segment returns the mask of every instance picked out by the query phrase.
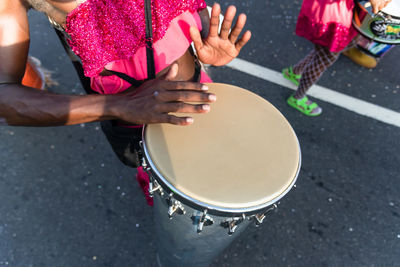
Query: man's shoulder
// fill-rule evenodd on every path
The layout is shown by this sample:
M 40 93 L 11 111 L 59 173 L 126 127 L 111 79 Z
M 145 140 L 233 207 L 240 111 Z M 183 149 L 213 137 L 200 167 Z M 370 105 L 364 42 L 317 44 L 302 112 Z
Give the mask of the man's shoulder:
M 29 2 L 28 4 L 27 0 L 0 0 L 0 13 L 4 15 L 18 13 L 25 9 L 26 11 L 29 7 Z

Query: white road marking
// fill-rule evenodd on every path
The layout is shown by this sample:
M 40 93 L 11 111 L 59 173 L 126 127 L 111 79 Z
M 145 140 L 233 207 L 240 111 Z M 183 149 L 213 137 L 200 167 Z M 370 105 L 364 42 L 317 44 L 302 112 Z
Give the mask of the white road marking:
M 399 127 L 400 127 L 400 113 L 347 95 L 340 93 L 319 85 L 313 85 L 310 89 L 307 94 L 313 97 L 346 109 L 361 115 L 366 116 L 385 123 Z M 246 61 L 242 59 L 236 58 L 226 66 L 270 82 L 295 90 L 296 90 L 296 86 L 289 81 L 283 78 L 281 73 L 256 64 Z

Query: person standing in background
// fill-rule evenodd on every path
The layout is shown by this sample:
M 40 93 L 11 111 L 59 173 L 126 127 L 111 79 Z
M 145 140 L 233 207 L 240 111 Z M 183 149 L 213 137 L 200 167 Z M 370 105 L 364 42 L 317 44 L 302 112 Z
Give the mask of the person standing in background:
M 354 0 L 304 0 L 298 18 L 296 28 L 296 34 L 309 40 L 314 44 L 314 49 L 306 56 L 295 65 L 282 70 L 283 76 L 298 86 L 296 92 L 290 96 L 287 100 L 288 105 L 298 110 L 308 116 L 319 116 L 322 112 L 322 108 L 308 98 L 306 94 L 310 87 L 317 82 L 327 68 L 331 66 L 338 58 L 341 52 L 354 47 L 357 34 L 356 29 L 352 26 L 353 10 L 355 5 Z M 370 0 L 374 14 L 386 6 L 392 0 Z

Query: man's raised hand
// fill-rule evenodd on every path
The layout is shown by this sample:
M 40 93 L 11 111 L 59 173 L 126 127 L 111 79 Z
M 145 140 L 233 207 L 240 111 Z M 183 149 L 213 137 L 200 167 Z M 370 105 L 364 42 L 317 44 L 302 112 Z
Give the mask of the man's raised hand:
M 246 31 L 240 39 L 239 36 L 245 26 L 246 20 L 246 14 L 240 14 L 234 27 L 231 29 L 234 18 L 236 14 L 236 6 L 229 6 L 225 14 L 220 31 L 219 33 L 219 26 L 221 9 L 219 4 L 214 4 L 211 12 L 210 27 L 208 36 L 204 39 L 202 39 L 199 31 L 196 27 L 190 27 L 190 35 L 193 41 L 199 60 L 204 63 L 216 66 L 221 66 L 227 64 L 237 56 L 242 48 L 251 38 L 251 31 Z

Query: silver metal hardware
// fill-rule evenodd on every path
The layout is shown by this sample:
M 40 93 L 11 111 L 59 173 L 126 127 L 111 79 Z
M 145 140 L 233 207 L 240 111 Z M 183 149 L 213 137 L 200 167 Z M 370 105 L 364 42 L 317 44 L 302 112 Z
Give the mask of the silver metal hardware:
M 152 198 L 155 192 L 157 192 L 162 196 L 164 195 L 164 191 L 159 183 L 154 179 L 150 179 L 149 186 L 149 193 Z
M 263 222 L 266 217 L 267 213 L 268 213 L 273 210 L 277 208 L 277 205 L 275 204 L 273 204 L 270 208 L 265 211 L 265 212 L 254 215 L 255 221 L 255 225 L 258 227 L 262 222 L 263 224 Z
M 204 226 L 209 226 L 213 224 L 214 222 L 214 220 L 207 214 L 208 210 L 206 208 L 203 213 L 200 217 L 198 222 L 197 233 L 199 233 L 199 235 L 202 231 Z
M 169 198 L 167 199 L 168 209 L 168 215 L 171 220 L 174 214 L 178 214 L 181 215 L 186 213 L 186 212 L 182 204 L 182 203 L 177 200 L 174 199 L 172 195 L 174 195 L 171 193 Z
M 147 170 L 147 164 L 146 159 L 144 156 L 142 159 L 142 164 L 143 170 Z
M 228 235 L 232 235 L 236 230 L 239 224 L 244 221 L 245 217 L 244 213 L 242 217 L 237 217 L 228 219 L 221 222 L 221 226 L 225 228 L 228 228 Z

